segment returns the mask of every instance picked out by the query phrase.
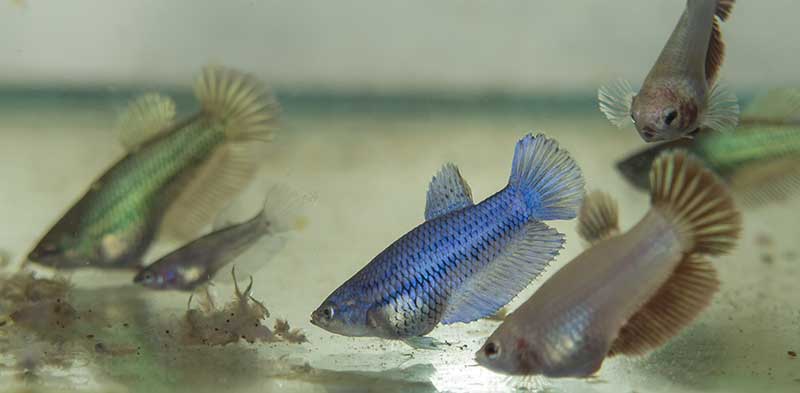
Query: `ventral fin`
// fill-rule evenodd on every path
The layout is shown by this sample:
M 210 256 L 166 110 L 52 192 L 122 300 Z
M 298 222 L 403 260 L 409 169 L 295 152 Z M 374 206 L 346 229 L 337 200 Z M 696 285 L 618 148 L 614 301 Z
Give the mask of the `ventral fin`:
M 792 156 L 787 156 L 762 163 L 751 164 L 735 172 L 730 178 L 730 187 L 736 191 L 738 199 L 750 206 L 759 206 L 769 202 L 781 202 L 791 197 L 800 187 L 800 158 Z
M 633 100 L 636 94 L 629 82 L 623 79 L 618 80 L 608 85 L 601 87 L 598 91 L 598 101 L 599 109 L 613 125 L 622 128 L 632 123 L 631 118 L 631 109 Z
M 600 191 L 593 191 L 585 197 L 579 214 L 577 232 L 588 243 L 592 244 L 619 234 L 618 215 L 618 206 L 615 200 L 607 193 Z
M 716 272 L 709 262 L 697 257 L 689 256 L 681 262 L 671 276 L 656 293 L 653 297 L 649 299 L 639 311 L 630 318 L 620 331 L 609 352 L 610 356 L 621 354 L 628 355 L 642 355 L 664 344 L 688 325 L 709 305 L 714 294 L 718 290 L 719 283 Z
M 174 101 L 169 97 L 156 93 L 147 93 L 130 102 L 127 108 L 118 119 L 115 129 L 119 140 L 128 151 L 135 150 L 144 143 L 168 130 L 174 121 L 176 111 Z
M 700 126 L 706 128 L 710 128 L 717 131 L 732 131 L 738 124 L 740 111 L 737 98 L 734 93 L 721 83 L 717 82 L 713 86 L 708 95 L 706 109 L 702 117 Z
M 457 166 L 451 163 L 446 163 L 431 180 L 427 194 L 427 200 L 425 212 L 425 219 L 430 220 L 456 210 L 474 205 L 470 187 L 462 176 Z
M 495 259 L 465 279 L 461 286 L 455 290 L 448 302 L 442 320 L 446 324 L 461 322 L 471 322 L 493 314 L 508 303 L 521 291 L 540 275 L 553 259 L 559 254 L 564 242 L 564 235 L 540 221 L 531 221 L 508 240 L 505 247 Z
M 259 149 L 251 143 L 231 143 L 221 144 L 200 167 L 184 175 L 178 182 L 175 189 L 180 191 L 166 211 L 161 228 L 161 234 L 174 239 L 187 240 L 193 238 L 207 225 L 212 223 L 218 212 L 228 204 L 242 190 L 248 185 L 258 168 L 254 163 Z

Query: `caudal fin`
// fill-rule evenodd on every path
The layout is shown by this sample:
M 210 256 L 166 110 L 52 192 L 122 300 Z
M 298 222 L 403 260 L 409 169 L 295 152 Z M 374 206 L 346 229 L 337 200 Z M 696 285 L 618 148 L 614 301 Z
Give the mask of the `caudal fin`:
M 651 191 L 651 201 L 653 208 L 659 210 L 677 226 L 685 252 L 689 254 L 695 253 L 717 255 L 726 253 L 734 247 L 741 230 L 741 216 L 726 185 L 697 159 L 691 157 L 684 151 L 664 153 L 655 160 L 650 173 Z
M 272 133 L 277 127 L 277 120 L 280 109 L 276 99 L 260 81 L 253 76 L 230 68 L 213 66 L 204 67 L 201 75 L 196 79 L 194 91 L 201 104 L 203 115 L 221 123 L 228 138 L 232 140 L 256 140 L 267 141 L 272 137 Z
M 515 191 L 524 202 L 532 216 L 538 220 L 569 219 L 575 218 L 582 203 L 584 192 L 584 180 L 580 169 L 576 163 L 565 150 L 561 149 L 556 141 L 547 137 L 543 134 L 532 135 L 528 134 L 517 143 L 515 150 L 509 182 L 509 188 Z
M 191 239 L 203 227 L 212 222 L 217 213 L 247 186 L 255 175 L 262 156 L 260 149 L 265 141 L 269 141 L 276 126 L 279 107 L 275 99 L 255 77 L 239 71 L 223 67 L 210 66 L 205 68 L 195 82 L 195 93 L 201 104 L 201 117 L 212 127 L 218 127 L 223 134 L 224 142 L 215 148 L 203 164 L 180 179 L 180 191 L 166 213 L 162 226 L 162 233 L 177 239 Z
M 300 193 L 284 185 L 274 185 L 267 193 L 260 216 L 266 227 L 273 233 L 277 233 L 303 229 L 306 225 L 308 220 L 303 213 L 304 208 L 313 203 L 314 199 L 312 196 Z

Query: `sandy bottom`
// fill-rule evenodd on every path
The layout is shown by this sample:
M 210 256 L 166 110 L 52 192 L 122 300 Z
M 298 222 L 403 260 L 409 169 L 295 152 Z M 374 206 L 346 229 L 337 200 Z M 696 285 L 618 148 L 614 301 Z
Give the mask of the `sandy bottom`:
M 99 375 L 89 366 L 66 371 L 72 376 L 44 386 L 106 391 L 147 390 L 242 391 L 510 391 L 523 387 L 551 392 L 711 392 L 796 391 L 800 388 L 800 358 L 794 360 L 787 351 L 800 351 L 800 269 L 795 259 L 800 251 L 797 241 L 798 200 L 746 212 L 744 237 L 734 254 L 715 260 L 723 286 L 710 308 L 689 328 L 658 351 L 641 358 L 615 358 L 606 361 L 596 380 L 522 380 L 505 378 L 473 365 L 472 355 L 498 323 L 489 321 L 438 327 L 431 335 L 450 344 L 440 351 L 417 351 L 402 343 L 369 338 L 348 338 L 330 334 L 309 324 L 309 314 L 332 291 L 390 243 L 422 221 L 427 183 L 432 175 L 448 160 L 458 164 L 479 201 L 506 185 L 515 141 L 532 129 L 550 134 L 572 153 L 583 168 L 590 189 L 604 189 L 619 199 L 624 229 L 632 226 L 647 210 L 648 197 L 624 183 L 611 166 L 616 159 L 642 144 L 632 132 L 613 129 L 595 112 L 573 118 L 536 115 L 465 114 L 453 115 L 430 113 L 345 115 L 333 113 L 304 114 L 287 111 L 283 130 L 268 154 L 260 178 L 245 192 L 231 214 L 244 217 L 257 209 L 268 183 L 280 182 L 316 196 L 317 202 L 306 210 L 311 224 L 292 236 L 286 247 L 255 274 L 255 293 L 275 315 L 306 331 L 310 342 L 297 347 L 290 344 L 236 345 L 215 351 L 175 353 L 174 371 L 156 374 L 134 372 L 136 378 Z M 18 260 L 98 174 L 123 153 L 108 130 L 110 119 L 95 120 L 72 116 L 63 122 L 56 116 L 33 127 L 24 115 L 11 124 L 0 124 L 0 178 L 4 182 L 0 196 L 0 247 Z M 87 301 L 100 296 L 134 304 L 144 320 L 183 313 L 188 295 L 184 293 L 154 293 L 128 285 L 132 274 L 82 271 L 71 277 Z M 568 237 L 566 248 L 547 273 L 512 303 L 512 308 L 528 297 L 549 275 L 583 250 L 571 222 L 550 222 Z M 23 385 L 0 368 L 0 392 Z M 241 355 L 239 345 L 246 355 L 234 373 L 222 364 Z M 162 244 L 151 252 L 150 260 L 172 246 Z M 216 289 L 227 297 L 231 286 L 221 283 Z M 197 378 L 170 378 L 162 375 L 185 375 L 204 374 Z M 151 361 L 131 356 L 126 362 Z

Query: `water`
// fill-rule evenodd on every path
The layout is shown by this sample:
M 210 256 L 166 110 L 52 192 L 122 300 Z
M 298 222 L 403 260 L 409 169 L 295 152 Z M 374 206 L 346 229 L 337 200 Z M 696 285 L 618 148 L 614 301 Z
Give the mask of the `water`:
M 597 379 L 528 381 L 501 377 L 476 366 L 471 356 L 499 323 L 492 320 L 438 327 L 431 335 L 447 343 L 441 351 L 416 351 L 402 343 L 371 338 L 347 338 L 330 334 L 308 323 L 310 312 L 333 290 L 391 242 L 422 221 L 427 181 L 447 160 L 458 164 L 479 201 L 506 185 L 514 143 L 529 130 L 545 131 L 571 152 L 582 167 L 590 189 L 605 189 L 620 201 L 622 228 L 629 228 L 647 209 L 648 197 L 627 184 L 613 169 L 612 163 L 642 143 L 633 131 L 613 129 L 593 106 L 590 93 L 564 97 L 488 96 L 381 96 L 301 93 L 280 94 L 284 107 L 282 130 L 270 149 L 257 181 L 235 203 L 230 215 L 243 218 L 257 210 L 265 185 L 281 181 L 316 196 L 317 202 L 307 210 L 309 225 L 290 239 L 288 246 L 255 275 L 255 295 L 277 316 L 306 332 L 310 343 L 235 344 L 214 348 L 173 346 L 163 331 L 178 322 L 186 307 L 187 293 L 154 293 L 129 284 L 132 274 L 82 270 L 72 274 L 74 305 L 117 316 L 112 326 L 97 326 L 97 336 L 138 349 L 136 354 L 77 353 L 75 365 L 41 370 L 37 380 L 21 381 L 8 353 L 0 355 L 0 391 L 17 391 L 25 386 L 38 390 L 121 391 L 398 391 L 513 391 L 520 388 L 552 392 L 589 392 L 796 391 L 800 386 L 800 359 L 792 358 L 787 351 L 800 351 L 800 306 L 797 302 L 798 276 L 796 232 L 792 218 L 797 199 L 744 212 L 745 230 L 735 253 L 715 260 L 723 286 L 710 307 L 687 329 L 658 351 L 641 358 L 607 359 Z M 110 131 L 116 112 L 134 91 L 33 91 L 19 89 L 6 91 L 0 124 L 0 177 L 6 183 L 0 196 L 0 247 L 18 261 L 96 176 L 124 153 Z M 553 222 L 569 241 L 552 268 L 514 301 L 511 308 L 529 296 L 549 275 L 583 250 L 571 222 Z M 183 110 L 191 110 L 193 103 L 185 91 L 174 91 Z M 175 245 L 162 243 L 150 251 L 149 261 Z M 216 291 L 227 301 L 233 291 L 229 284 L 219 284 Z

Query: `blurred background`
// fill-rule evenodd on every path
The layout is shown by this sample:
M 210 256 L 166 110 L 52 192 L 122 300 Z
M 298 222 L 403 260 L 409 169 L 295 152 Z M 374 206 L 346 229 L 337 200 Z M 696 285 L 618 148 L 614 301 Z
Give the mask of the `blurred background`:
M 95 0 L 1 0 L 0 5 L 0 85 L 64 85 L 189 84 L 191 75 L 205 62 L 222 63 L 250 70 L 279 88 L 396 91 L 442 90 L 522 92 L 592 90 L 612 78 L 623 77 L 640 84 L 685 6 L 685 0 L 546 1 L 512 0 L 499 2 L 454 0 L 393 2 L 365 0 L 226 1 L 223 6 L 212 0 L 141 1 L 131 2 Z M 730 51 L 721 76 L 738 90 L 800 82 L 800 41 L 796 39 L 796 21 L 800 6 L 797 0 L 739 1 L 723 31 Z

